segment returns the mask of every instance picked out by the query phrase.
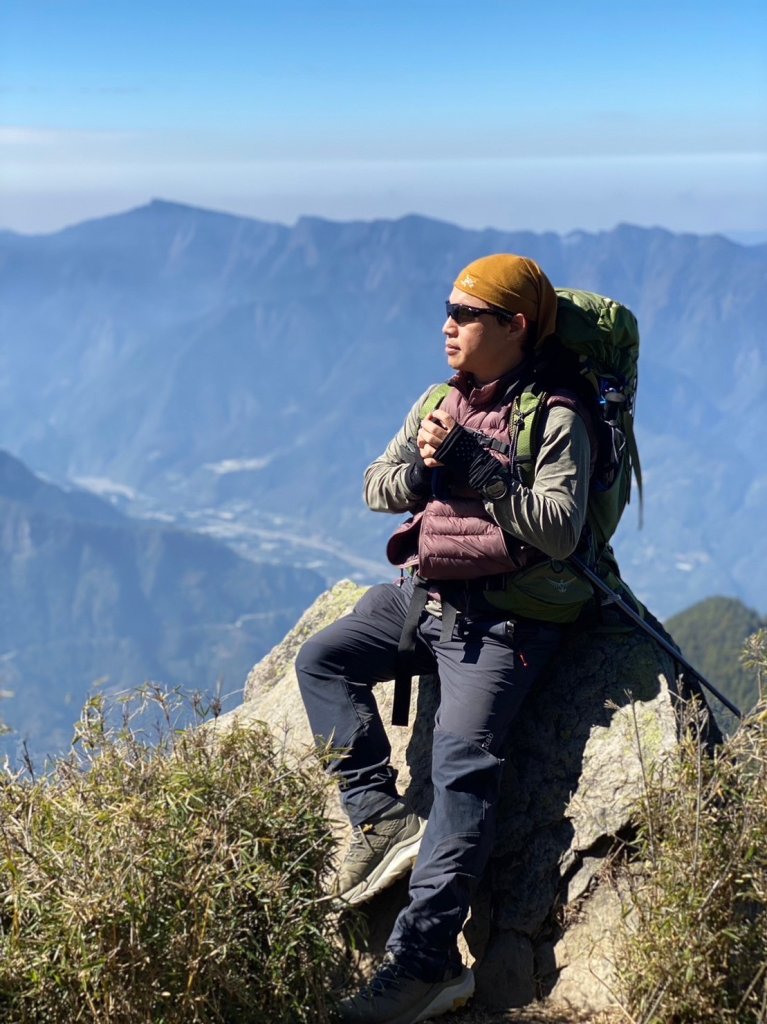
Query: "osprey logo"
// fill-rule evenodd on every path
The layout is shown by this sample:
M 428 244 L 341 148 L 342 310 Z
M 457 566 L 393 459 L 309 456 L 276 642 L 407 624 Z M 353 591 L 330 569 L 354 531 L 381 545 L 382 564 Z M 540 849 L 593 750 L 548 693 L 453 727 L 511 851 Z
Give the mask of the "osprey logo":
M 554 579 L 548 578 L 547 581 L 558 593 L 562 594 L 566 593 L 570 585 L 574 581 L 571 579 Z
M 472 288 L 475 286 L 476 282 L 474 278 L 467 274 L 463 278 L 460 283 L 461 286 L 466 286 Z

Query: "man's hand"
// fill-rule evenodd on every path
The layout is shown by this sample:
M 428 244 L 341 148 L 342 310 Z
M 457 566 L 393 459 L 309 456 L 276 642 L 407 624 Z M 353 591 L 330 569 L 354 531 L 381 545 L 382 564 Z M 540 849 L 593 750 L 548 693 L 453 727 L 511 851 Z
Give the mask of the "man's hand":
M 455 423 L 437 452 L 439 459 L 435 464 L 447 466 L 454 481 L 461 483 L 465 481 L 486 500 L 499 500 L 509 493 L 510 481 L 508 470 L 480 443 L 480 435 Z
M 436 468 L 443 464 L 434 457 L 437 450 L 444 442 L 456 425 L 454 419 L 446 412 L 438 408 L 432 411 L 421 423 L 417 437 L 418 448 L 426 466 L 430 468 Z

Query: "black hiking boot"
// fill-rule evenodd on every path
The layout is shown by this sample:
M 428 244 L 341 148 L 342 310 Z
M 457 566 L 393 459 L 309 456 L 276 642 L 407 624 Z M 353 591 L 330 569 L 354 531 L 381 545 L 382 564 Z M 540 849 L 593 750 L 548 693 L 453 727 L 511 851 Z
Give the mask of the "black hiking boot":
M 342 1024 L 410 1024 L 431 1019 L 464 1006 L 473 995 L 475 983 L 472 971 L 464 966 L 449 968 L 441 981 L 425 981 L 414 976 L 403 962 L 391 952 L 387 952 L 372 981 L 355 995 L 342 1000 L 339 1008 Z

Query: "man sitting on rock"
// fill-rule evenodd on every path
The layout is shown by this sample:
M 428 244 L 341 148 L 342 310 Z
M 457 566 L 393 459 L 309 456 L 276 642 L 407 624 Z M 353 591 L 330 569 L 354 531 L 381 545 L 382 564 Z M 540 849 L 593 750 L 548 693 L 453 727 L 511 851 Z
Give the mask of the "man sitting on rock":
M 402 1024 L 429 1019 L 465 1003 L 475 990 L 472 972 L 462 963 L 457 944 L 476 884 L 487 863 L 493 842 L 504 745 L 523 700 L 560 643 L 561 624 L 531 613 L 519 584 L 523 574 L 544 559 L 564 560 L 577 548 L 585 522 L 591 466 L 589 418 L 577 401 L 553 401 L 543 410 L 531 487 L 521 482 L 514 446 L 513 402 L 529 382 L 541 343 L 555 331 L 557 300 L 552 284 L 533 260 L 500 253 L 476 260 L 458 274 L 448 302 L 444 330 L 447 362 L 456 374 L 438 403 L 431 387 L 411 408 L 400 431 L 365 473 L 365 497 L 371 510 L 414 514 L 389 542 L 390 559 L 410 570 L 399 583 L 371 587 L 350 614 L 315 635 L 303 646 L 295 666 L 313 734 L 342 753 L 332 765 L 353 830 L 353 841 L 336 883 L 337 897 L 350 905 L 368 900 L 412 867 L 408 902 L 395 923 L 383 962 L 370 984 L 341 1003 L 342 1019 L 349 1024 Z M 377 683 L 403 675 L 439 672 L 441 697 L 434 728 L 432 774 L 434 802 L 427 822 L 408 812 L 397 791 L 390 747 L 372 691 Z

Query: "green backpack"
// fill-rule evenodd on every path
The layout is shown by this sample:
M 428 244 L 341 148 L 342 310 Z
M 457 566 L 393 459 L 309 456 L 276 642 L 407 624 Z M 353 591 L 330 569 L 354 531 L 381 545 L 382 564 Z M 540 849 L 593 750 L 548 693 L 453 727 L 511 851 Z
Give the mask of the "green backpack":
M 579 375 L 589 384 L 598 402 L 600 415 L 596 418 L 597 462 L 590 489 L 587 518 L 591 529 L 597 558 L 616 531 L 623 512 L 630 499 L 632 475 L 636 478 L 641 513 L 642 490 L 641 469 L 634 431 L 633 416 L 638 379 L 639 333 L 636 318 L 628 308 L 613 300 L 591 292 L 557 289 L 558 302 L 556 337 L 560 345 L 577 355 Z M 523 421 L 517 438 L 516 457 L 531 484 L 540 430 L 538 425 L 543 395 L 532 385 L 522 393 L 516 412 Z
M 618 569 L 609 542 L 630 499 L 632 475 L 636 480 L 641 512 L 642 489 L 640 464 L 633 426 L 633 413 L 638 377 L 639 332 L 636 319 L 629 309 L 613 300 L 591 292 L 557 289 L 558 303 L 555 344 L 561 345 L 577 357 L 577 372 L 590 390 L 589 406 L 600 410 L 590 417 L 597 448 L 596 465 L 591 479 L 587 515 L 589 549 L 584 558 L 600 572 L 612 586 L 628 592 L 618 575 Z M 566 562 L 547 559 L 509 576 L 503 589 L 486 591 L 485 598 L 493 606 L 521 616 L 562 623 L 575 621 L 593 594 L 592 585 Z M 541 433 L 542 415 L 552 394 L 534 379 L 516 399 L 511 412 L 509 454 L 523 484 L 532 486 Z M 451 387 L 444 383 L 431 392 L 420 411 L 421 419 L 440 404 Z

